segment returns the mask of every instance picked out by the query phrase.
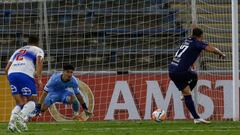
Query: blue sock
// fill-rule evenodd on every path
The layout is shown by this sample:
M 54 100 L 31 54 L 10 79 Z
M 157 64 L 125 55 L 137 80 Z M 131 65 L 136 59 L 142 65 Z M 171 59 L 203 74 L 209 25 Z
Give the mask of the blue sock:
M 73 101 L 72 108 L 74 112 L 79 112 L 79 109 L 80 105 L 77 99 L 76 99 Z
M 195 119 L 196 119 L 200 118 L 196 111 L 193 100 L 192 101 L 192 96 L 190 95 L 186 96 L 184 96 L 185 102 L 185 103 L 188 109 L 191 113 L 194 118 Z

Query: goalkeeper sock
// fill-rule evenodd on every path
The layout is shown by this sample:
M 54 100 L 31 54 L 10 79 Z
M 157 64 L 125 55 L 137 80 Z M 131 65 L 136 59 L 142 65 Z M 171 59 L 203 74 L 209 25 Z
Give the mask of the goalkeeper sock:
M 16 114 L 20 112 L 22 108 L 22 105 L 16 105 L 12 110 L 9 123 L 14 123 L 14 119 L 16 116 Z
M 77 115 L 79 111 L 79 105 L 80 107 L 78 100 L 76 98 L 73 102 L 72 107 L 74 114 L 76 114 Z
M 28 116 L 32 111 L 33 113 L 33 109 L 34 110 L 36 105 L 34 101 L 30 101 L 26 103 L 20 113 L 21 113 L 22 117 L 26 120 L 27 118 L 25 117 L 29 117 Z
M 191 113 L 194 118 L 195 119 L 196 119 L 200 118 L 196 111 L 193 100 L 192 101 L 192 96 L 190 95 L 186 96 L 184 96 L 185 102 L 185 103 L 188 109 Z

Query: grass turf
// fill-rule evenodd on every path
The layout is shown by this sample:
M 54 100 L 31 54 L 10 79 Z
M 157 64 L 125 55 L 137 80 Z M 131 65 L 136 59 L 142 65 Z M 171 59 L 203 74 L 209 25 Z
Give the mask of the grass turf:
M 152 121 L 102 121 L 98 122 L 78 122 L 56 123 L 28 123 L 29 131 L 20 134 L 33 135 L 79 135 L 136 135 L 157 135 L 155 134 L 162 135 L 240 135 L 240 122 L 224 121 L 215 121 L 208 125 L 200 124 L 202 125 L 197 125 L 190 121 L 168 121 L 161 123 L 156 123 Z M 0 123 L 0 135 L 13 134 L 7 130 L 7 123 Z

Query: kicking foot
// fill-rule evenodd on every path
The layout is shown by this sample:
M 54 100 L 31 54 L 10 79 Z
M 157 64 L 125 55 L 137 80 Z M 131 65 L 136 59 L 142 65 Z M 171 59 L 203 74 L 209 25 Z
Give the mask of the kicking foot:
M 24 119 L 24 116 L 21 116 L 23 115 L 19 113 L 17 118 L 16 121 L 17 128 L 18 126 L 20 130 L 23 131 L 27 131 L 28 129 L 26 122 Z
M 197 119 L 194 119 L 194 123 L 197 124 L 202 124 L 200 123 L 205 124 L 210 124 L 211 122 L 203 119 L 201 118 Z
M 14 123 L 9 123 L 8 126 L 8 130 L 11 132 L 16 132 L 21 133 L 21 132 L 16 126 Z

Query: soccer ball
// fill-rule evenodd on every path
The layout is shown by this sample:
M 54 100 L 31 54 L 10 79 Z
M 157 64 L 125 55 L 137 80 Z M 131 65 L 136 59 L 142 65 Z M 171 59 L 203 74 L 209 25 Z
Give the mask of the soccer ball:
M 167 118 L 166 114 L 167 113 L 163 110 L 159 108 L 160 109 L 156 109 L 154 112 L 153 110 L 152 116 L 152 120 L 157 121 L 155 122 L 160 122 L 166 120 L 166 116 Z

